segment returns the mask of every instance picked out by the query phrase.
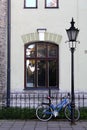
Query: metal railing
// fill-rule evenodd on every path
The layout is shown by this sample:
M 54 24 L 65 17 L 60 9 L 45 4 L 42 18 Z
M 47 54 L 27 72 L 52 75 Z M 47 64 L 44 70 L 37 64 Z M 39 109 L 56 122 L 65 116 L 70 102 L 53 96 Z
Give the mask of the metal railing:
M 24 93 L 26 92 L 22 93 L 24 92 L 20 93 L 11 93 L 10 98 L 10 107 L 16 107 L 25 108 L 23 107 L 32 108 L 36 108 L 40 103 L 45 102 L 49 102 L 49 100 L 47 98 L 48 94 L 47 92 L 39 93 L 32 93 L 34 92 L 30 93 Z M 87 93 L 81 92 L 77 93 L 75 93 L 75 102 L 78 107 L 87 107 Z M 55 104 L 59 103 L 62 99 L 62 97 L 67 96 L 67 93 L 65 92 L 59 92 L 57 93 L 51 93 L 51 97 L 53 97 L 52 100 L 53 103 Z M 0 100 L 1 103 L 0 104 L 1 106 L 5 105 L 6 107 L 6 102 L 7 100 L 5 95 L 1 97 L 3 98 L 1 99 Z

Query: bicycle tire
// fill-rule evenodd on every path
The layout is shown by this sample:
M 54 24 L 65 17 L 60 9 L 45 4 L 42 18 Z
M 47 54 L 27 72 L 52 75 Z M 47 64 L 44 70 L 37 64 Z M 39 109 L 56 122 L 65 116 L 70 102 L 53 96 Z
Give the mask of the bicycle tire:
M 70 121 L 71 121 L 71 106 L 72 105 L 68 104 L 67 105 L 65 108 L 64 113 L 66 118 Z M 75 106 L 74 113 L 74 119 L 75 121 L 79 120 L 80 116 L 80 112 L 78 108 Z
M 48 106 L 50 105 L 44 104 L 42 104 L 38 106 L 36 110 L 36 115 L 39 120 L 44 121 L 49 121 L 52 117 L 52 112 L 51 114 L 52 109 Z M 51 113 L 46 113 L 49 112 Z

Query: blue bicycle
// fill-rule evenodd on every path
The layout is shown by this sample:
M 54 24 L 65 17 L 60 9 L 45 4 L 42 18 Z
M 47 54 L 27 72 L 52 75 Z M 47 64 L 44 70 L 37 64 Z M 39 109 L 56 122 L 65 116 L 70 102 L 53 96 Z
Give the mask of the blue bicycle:
M 48 104 L 50 103 L 40 103 L 42 104 L 38 106 L 36 110 L 36 115 L 39 120 L 44 121 L 49 121 L 52 117 L 53 115 L 55 117 L 59 115 L 59 113 L 62 109 L 63 107 L 64 109 L 64 113 L 66 118 L 70 121 L 71 119 L 71 103 L 69 102 L 69 98 L 68 97 L 64 97 L 60 103 L 56 105 L 52 104 L 53 103 Z M 78 108 L 75 106 L 74 113 L 74 118 L 76 122 L 78 120 L 80 116 L 80 112 Z M 49 96 L 48 98 L 50 101 L 51 103 L 51 98 Z

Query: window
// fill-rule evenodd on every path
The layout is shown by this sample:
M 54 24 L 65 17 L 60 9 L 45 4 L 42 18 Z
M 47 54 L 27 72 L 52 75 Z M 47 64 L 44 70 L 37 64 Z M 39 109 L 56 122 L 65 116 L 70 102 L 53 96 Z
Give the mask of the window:
M 45 0 L 45 8 L 58 8 L 58 0 Z
M 37 8 L 37 0 L 24 0 L 24 8 Z
M 26 44 L 25 47 L 25 77 L 24 75 L 25 79 L 25 87 L 26 89 L 31 88 L 29 89 L 34 88 L 48 88 L 49 86 L 54 88 L 58 88 L 59 82 L 59 74 L 58 70 L 59 66 L 58 57 L 59 53 L 58 55 L 58 45 L 52 43 L 39 41 L 39 42 L 32 43 L 30 44 Z

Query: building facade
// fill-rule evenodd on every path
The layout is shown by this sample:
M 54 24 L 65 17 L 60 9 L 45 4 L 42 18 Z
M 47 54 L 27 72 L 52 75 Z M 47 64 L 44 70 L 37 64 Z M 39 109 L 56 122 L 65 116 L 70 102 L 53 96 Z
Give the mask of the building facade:
M 40 90 L 44 91 L 50 87 L 62 91 L 71 91 L 71 57 L 68 43 L 64 43 L 68 40 L 66 32 L 66 29 L 70 27 L 70 22 L 73 16 L 75 22 L 75 26 L 79 28 L 80 30 L 78 37 L 80 44 L 77 43 L 75 54 L 75 68 L 74 66 L 75 72 L 75 91 L 87 91 L 87 86 L 86 88 L 87 81 L 86 76 L 87 78 L 87 72 L 86 68 L 87 64 L 87 55 L 86 32 L 87 28 L 86 26 L 87 20 L 86 13 L 87 9 L 86 4 L 87 4 L 86 0 L 72 0 L 74 1 L 68 0 L 65 1 L 61 0 L 18 0 L 20 1 L 13 0 L 9 0 L 9 3 L 6 3 L 8 8 L 8 16 L 6 13 L 7 8 L 3 8 L 5 0 L 1 0 L 1 5 L 5 12 L 4 14 L 0 14 L 5 16 L 4 26 L 5 30 L 3 32 L 3 41 L 0 42 L 1 48 L 0 46 L 0 51 L 4 50 L 3 51 L 3 58 L 2 56 L 3 61 L 1 61 L 0 68 L 3 71 L 4 75 L 0 72 L 3 80 L 0 81 L 1 88 L 8 88 L 8 93 L 11 89 L 11 92 L 27 91 L 32 90 Z M 9 31 L 6 30 L 6 25 L 7 25 Z M 0 21 L 1 25 L 2 25 L 3 21 Z M 5 84 L 1 85 L 2 81 Z M 4 49 L 1 49 L 2 45 Z M 6 24 L 6 19 L 8 21 Z M 6 66 L 6 62 L 8 63 Z M 6 34 L 7 31 L 7 36 Z

